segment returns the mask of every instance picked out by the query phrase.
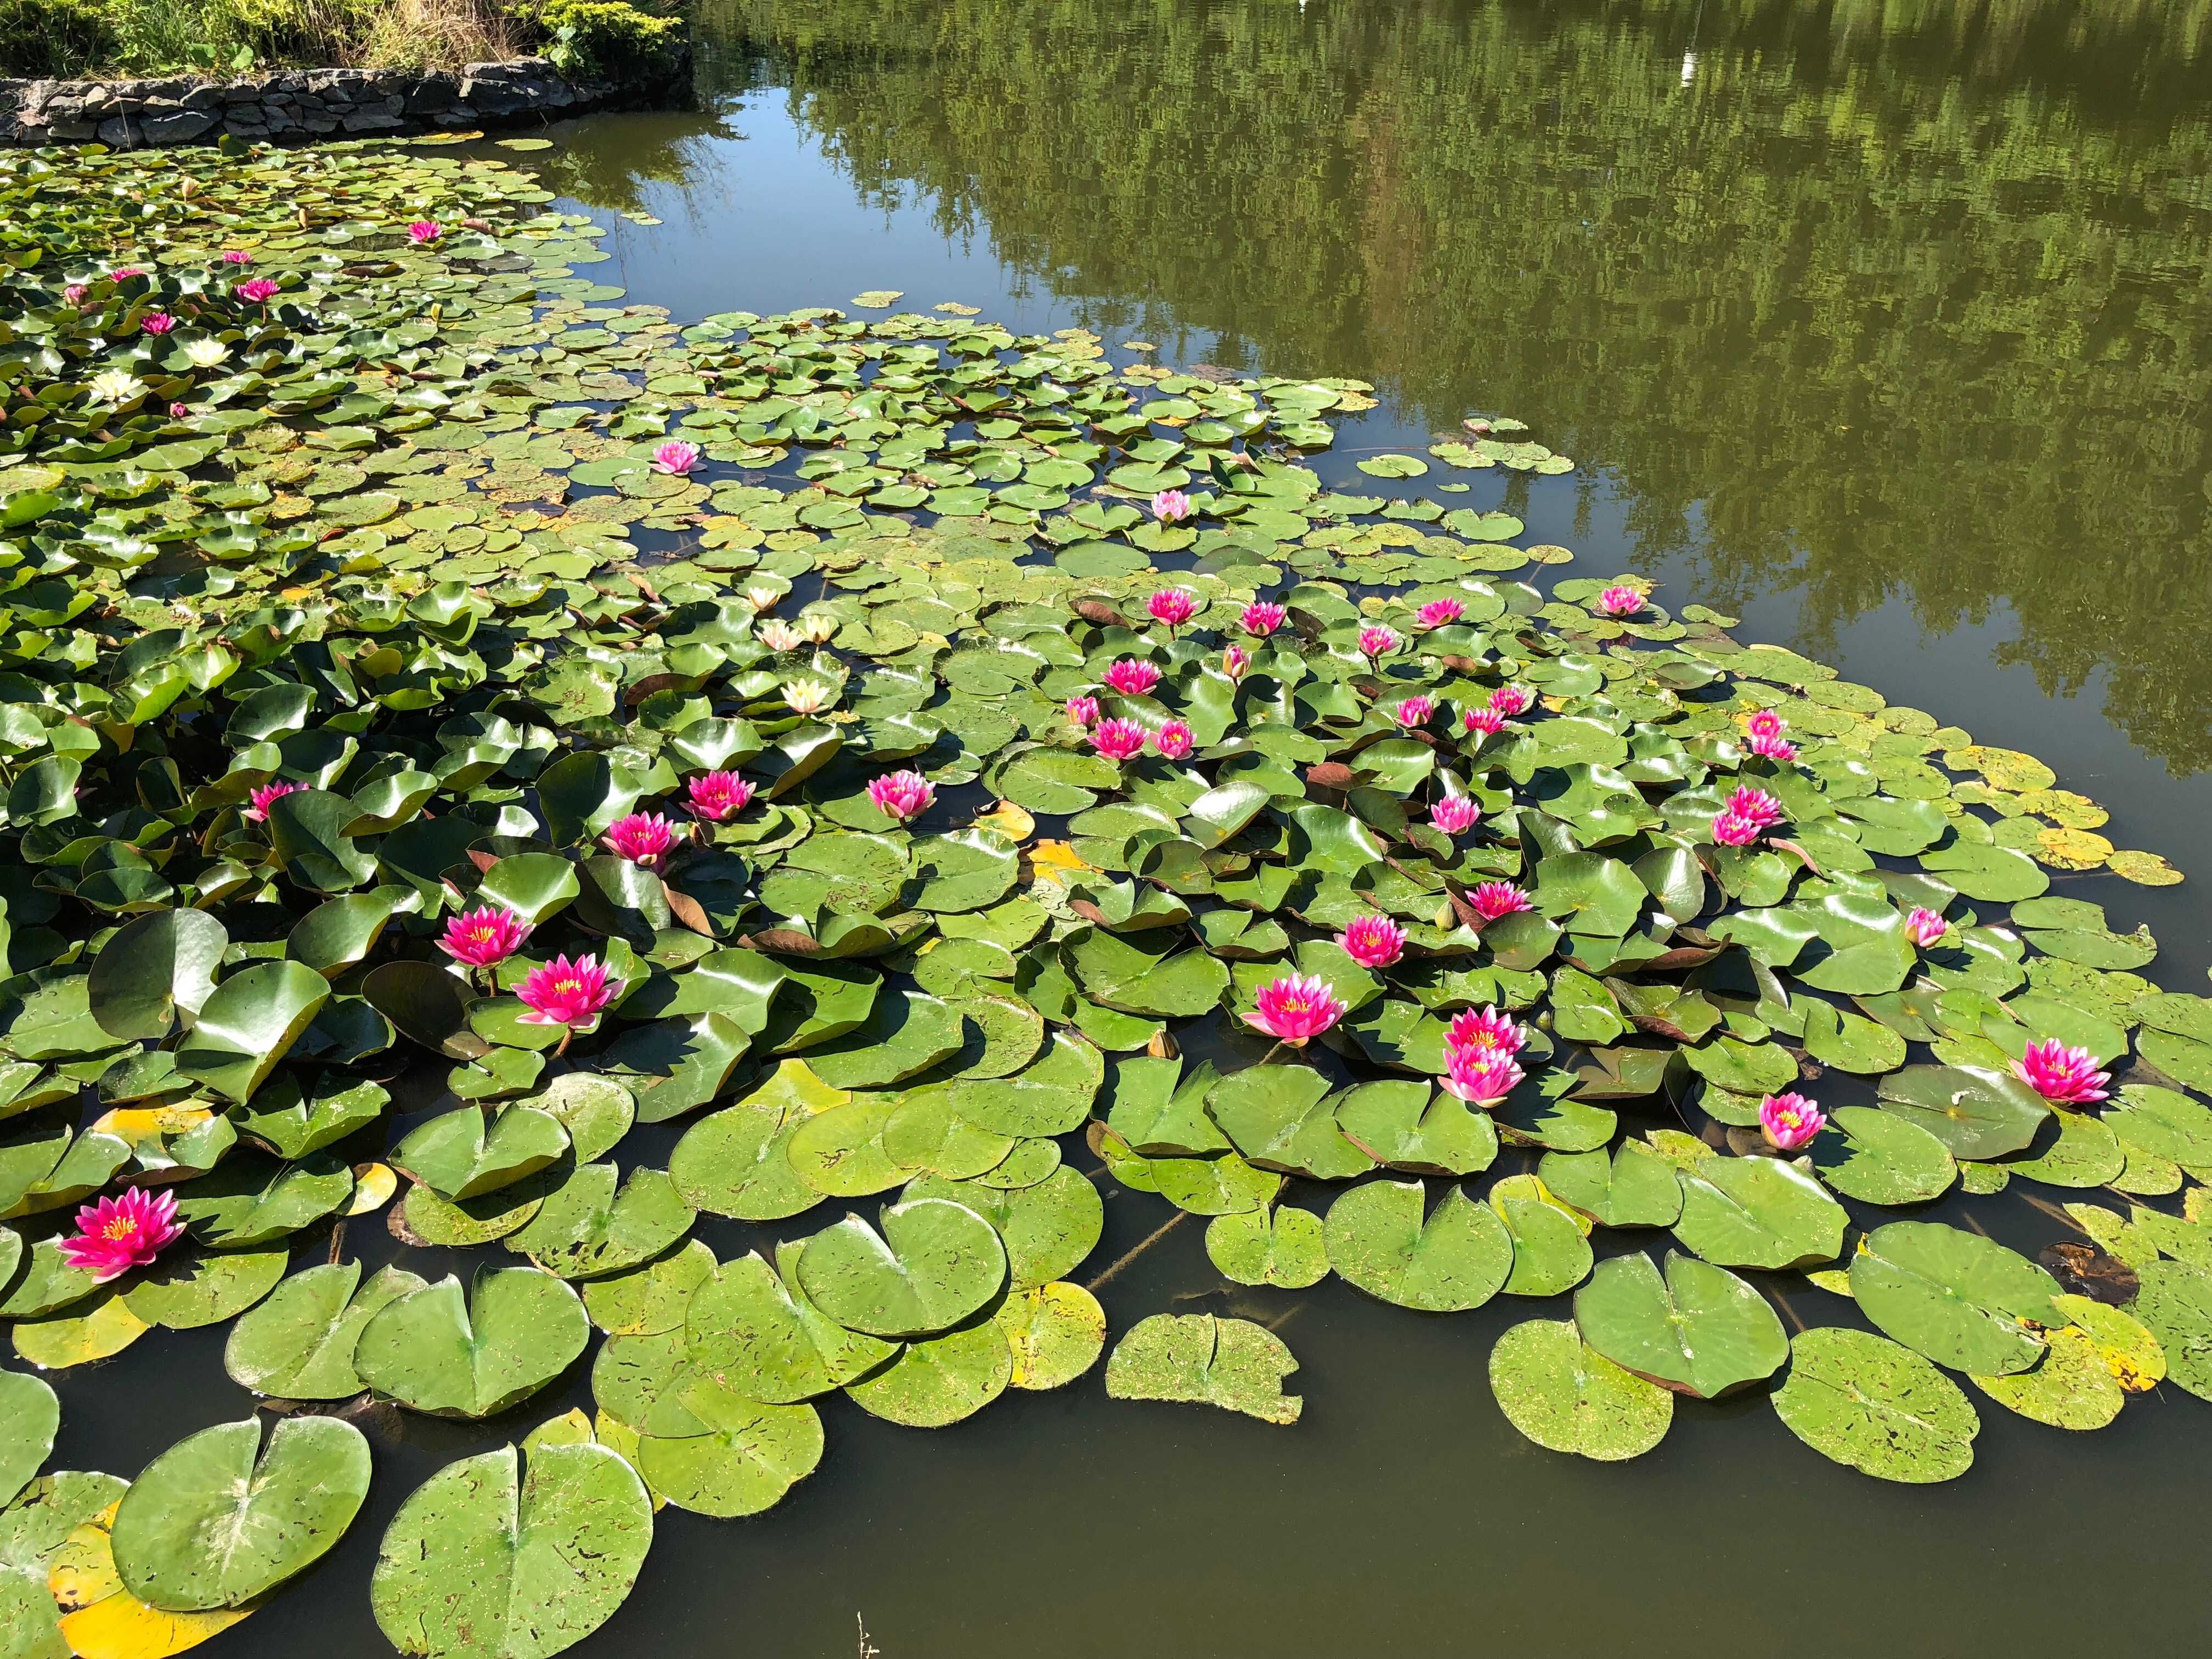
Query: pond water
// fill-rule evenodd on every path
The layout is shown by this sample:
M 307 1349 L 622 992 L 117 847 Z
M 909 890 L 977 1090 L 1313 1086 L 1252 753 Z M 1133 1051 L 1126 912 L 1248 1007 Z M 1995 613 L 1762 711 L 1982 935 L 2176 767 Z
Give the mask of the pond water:
M 609 228 L 595 276 L 688 320 L 737 307 L 767 313 L 895 288 L 915 307 L 960 300 L 1020 331 L 1086 326 L 1179 363 L 1372 380 L 1380 404 L 1314 464 L 1337 483 L 1363 453 L 1420 448 L 1474 413 L 1511 414 L 1580 467 L 1570 476 L 1475 484 L 1454 504 L 1507 507 L 1590 574 L 1642 571 L 1674 608 L 1698 600 L 1989 743 L 2029 750 L 2112 811 L 2112 840 L 2166 854 L 2191 882 L 2154 890 L 2098 874 L 2061 885 L 2160 935 L 2159 981 L 2197 991 L 2212 961 L 2212 656 L 2203 645 L 2212 585 L 2212 21 L 2184 6 L 1929 5 L 1899 17 L 1871 4 L 1357 3 L 1357 0 L 708 0 L 698 114 L 605 117 L 555 131 L 550 179 Z M 1506 1298 L 1446 1318 L 1380 1305 L 1335 1279 L 1300 1293 L 1226 1287 L 1186 1221 L 1118 1273 L 1115 1330 L 1149 1311 L 1229 1311 L 1277 1326 L 1299 1357 L 1304 1420 L 1290 1431 L 1193 1408 L 1108 1402 L 1097 1374 L 935 1434 L 895 1428 L 830 1397 L 825 1464 L 766 1516 L 730 1523 L 666 1512 L 636 1594 L 577 1655 L 1261 1656 L 1601 1651 L 1671 1656 L 2046 1654 L 2103 1645 L 2118 1626 L 2148 1650 L 2197 1651 L 2212 1619 L 2188 1559 L 2212 1467 L 2209 1408 L 2169 1385 L 2094 1436 L 2039 1427 L 1986 1402 L 1972 1474 L 1928 1489 L 1866 1480 L 1801 1446 L 1759 1397 L 1680 1405 L 1666 1443 L 1632 1464 L 1602 1466 L 1538 1450 L 1500 1416 L 1482 1371 L 1498 1333 L 1534 1310 Z M 405 1492 L 483 1436 L 412 1416 L 378 1420 L 379 1482 L 360 1522 L 319 1572 L 211 1648 L 246 1659 L 388 1653 L 363 1608 L 378 1538 Z M 95 1368 L 74 1383 L 57 1466 L 134 1469 L 191 1428 L 237 1414 L 214 1330 L 172 1336 L 175 1411 L 147 1414 L 138 1372 Z M 1172 1212 L 1108 1185 L 1107 1236 L 1084 1277 L 1147 1238 Z M 1973 1205 L 1974 1218 L 2029 1254 L 2060 1232 L 2048 1216 L 2010 1200 Z M 750 1230 L 704 1218 L 697 1232 L 726 1258 L 757 1242 Z

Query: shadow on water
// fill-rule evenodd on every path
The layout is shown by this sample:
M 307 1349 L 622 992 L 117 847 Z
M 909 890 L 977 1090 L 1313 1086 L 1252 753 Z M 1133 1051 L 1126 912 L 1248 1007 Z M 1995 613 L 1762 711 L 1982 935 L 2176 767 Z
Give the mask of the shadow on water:
M 1519 415 L 1583 471 L 1526 488 L 1529 538 L 1575 548 L 1577 572 L 1648 571 L 1673 605 L 1698 599 L 1988 741 L 2031 750 L 2113 811 L 2112 840 L 2166 853 L 2195 882 L 2154 891 L 2096 876 L 2062 886 L 2160 934 L 2163 982 L 2197 989 L 2212 956 L 2203 823 L 2212 810 L 2212 5 L 1528 4 L 1310 0 L 706 0 L 702 114 L 593 118 L 531 161 L 610 228 L 594 275 L 679 315 L 840 303 L 869 288 L 972 304 L 1022 330 L 1086 325 L 1180 362 L 1371 379 L 1382 402 L 1343 446 L 1418 446 L 1476 410 Z M 2089 1437 L 2039 1427 L 1985 1402 L 1974 1471 L 1936 1489 L 1864 1480 L 1802 1448 L 1759 1398 L 1683 1406 L 1657 1452 L 1620 1468 L 1553 1456 L 1522 1441 L 1495 1409 L 1482 1370 L 1497 1334 L 1538 1310 L 1505 1299 L 1449 1319 L 1380 1306 L 1338 1282 L 1295 1294 L 1224 1287 L 1194 1223 L 1175 1228 L 1115 1277 L 1115 1329 L 1151 1311 L 1212 1310 L 1276 1322 L 1300 1358 L 1305 1420 L 1287 1431 L 1190 1407 L 1107 1403 L 1097 1375 L 936 1434 L 896 1429 L 831 1399 L 825 1466 L 764 1518 L 719 1524 L 668 1511 L 636 1595 L 578 1655 L 833 1656 L 855 1652 L 858 1615 L 885 1659 L 1623 1652 L 1668 1659 L 2061 1654 L 2103 1647 L 2118 1627 L 2147 1651 L 2199 1652 L 2209 1620 L 2180 1541 L 2199 1537 L 2212 1416 L 2170 1385 Z M 407 1491 L 482 1439 L 428 1419 L 371 1417 L 380 1475 L 363 1520 L 307 1586 L 220 1639 L 240 1659 L 387 1654 L 363 1611 L 377 1537 Z M 59 1461 L 130 1470 L 193 1427 L 238 1414 L 214 1332 L 148 1337 L 177 1394 L 152 1414 L 131 1375 L 95 1367 L 74 1392 Z M 1093 1273 L 1152 1234 L 1169 1212 L 1112 1185 Z M 2031 1252 L 2058 1230 L 2026 1204 L 1981 1203 L 1974 1218 Z M 590 1395 L 581 1376 L 516 1414 L 514 1432 Z M 763 1243 L 765 1231 L 711 1222 L 700 1233 L 724 1257 Z M 1505 488 L 1480 473 L 1455 505 L 1492 506 Z M 390 1242 L 356 1224 L 372 1263 Z

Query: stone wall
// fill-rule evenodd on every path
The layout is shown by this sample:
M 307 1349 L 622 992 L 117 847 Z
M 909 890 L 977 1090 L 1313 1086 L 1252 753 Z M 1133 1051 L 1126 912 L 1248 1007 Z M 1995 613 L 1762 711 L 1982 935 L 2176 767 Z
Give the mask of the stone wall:
M 307 140 L 320 137 L 397 137 L 441 131 L 534 125 L 593 109 L 665 103 L 689 79 L 687 62 L 679 76 L 658 87 L 601 87 L 571 85 L 542 57 L 465 65 L 459 73 L 329 69 L 286 71 L 223 82 L 181 77 L 108 82 L 0 80 L 0 143 L 27 145 L 99 143 L 122 149 L 213 142 L 228 134 L 247 139 Z

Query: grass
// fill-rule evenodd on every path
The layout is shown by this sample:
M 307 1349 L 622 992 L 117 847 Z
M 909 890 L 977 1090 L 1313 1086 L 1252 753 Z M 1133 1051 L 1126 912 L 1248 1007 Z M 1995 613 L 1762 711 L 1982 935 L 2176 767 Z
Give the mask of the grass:
M 591 67 L 592 58 L 620 58 L 625 37 L 656 27 L 650 17 L 623 17 L 623 8 L 590 6 L 583 31 L 562 28 L 576 0 L 0 0 L 0 73 L 24 76 L 82 76 L 195 70 L 208 73 L 241 72 L 281 65 L 430 69 L 508 58 L 550 49 L 557 62 L 580 47 L 580 67 Z

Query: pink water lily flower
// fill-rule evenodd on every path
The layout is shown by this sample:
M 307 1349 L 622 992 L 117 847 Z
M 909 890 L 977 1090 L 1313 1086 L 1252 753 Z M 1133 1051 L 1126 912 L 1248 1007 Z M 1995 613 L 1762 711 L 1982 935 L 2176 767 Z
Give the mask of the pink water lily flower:
M 608 980 L 605 968 L 590 953 L 571 959 L 564 955 L 532 970 L 517 988 L 517 995 L 530 1011 L 519 1018 L 520 1023 L 545 1025 L 558 1024 L 574 1028 L 591 1023 L 622 990 L 622 981 Z
M 1534 909 L 1533 900 L 1524 890 L 1514 884 L 1499 880 L 1480 883 L 1468 895 L 1468 902 L 1485 923 L 1494 921 L 1507 915 L 1528 912 Z
M 1772 794 L 1747 784 L 1735 790 L 1726 804 L 1725 811 L 1755 823 L 1763 830 L 1773 828 L 1787 818 L 1787 812 L 1781 801 Z
M 246 303 L 261 304 L 274 297 L 279 291 L 279 284 L 275 281 L 265 277 L 253 279 L 234 285 L 233 290 L 235 296 Z
M 871 780 L 867 787 L 868 798 L 878 809 L 902 823 L 914 819 L 927 811 L 935 800 L 934 787 L 924 775 L 914 770 L 903 770 Z
M 1753 754 L 1786 764 L 1796 762 L 1798 753 L 1796 748 L 1784 737 L 1786 723 L 1777 712 L 1767 710 L 1753 714 L 1747 722 L 1747 744 Z
M 1188 496 L 1182 489 L 1168 489 L 1157 492 L 1151 501 L 1151 509 L 1156 520 L 1166 524 L 1178 523 L 1190 516 L 1190 503 Z
M 1784 764 L 1794 763 L 1797 759 L 1799 751 L 1794 744 L 1783 738 L 1753 737 L 1748 741 L 1748 747 L 1754 755 Z
M 1252 660 L 1249 655 L 1241 646 L 1231 644 L 1224 651 L 1222 665 L 1224 673 L 1233 681 L 1241 681 L 1249 671 Z
M 1164 725 L 1153 738 L 1153 744 L 1158 752 L 1165 759 L 1178 760 L 1189 754 L 1194 744 L 1194 736 L 1191 728 L 1186 722 L 1173 720 Z
M 1793 1152 L 1810 1145 L 1826 1125 L 1826 1115 L 1811 1100 L 1794 1092 L 1764 1096 L 1758 1109 L 1761 1133 L 1767 1145 L 1780 1152 Z
M 162 1249 L 182 1236 L 185 1229 L 175 1220 L 177 1203 L 173 1192 L 150 1193 L 133 1186 L 115 1197 L 104 1197 L 79 1209 L 75 1233 L 61 1241 L 59 1250 L 69 1267 L 93 1271 L 96 1283 L 106 1284 L 137 1267 L 151 1265 Z
M 1413 731 L 1426 726 L 1435 714 L 1435 705 L 1432 699 L 1423 694 L 1403 698 L 1392 711 L 1392 719 L 1402 730 Z
M 1476 1048 L 1453 1048 L 1447 1047 L 1445 1075 L 1439 1080 L 1446 1093 L 1484 1110 L 1494 1109 L 1526 1078 L 1523 1069 L 1510 1054 Z
M 1100 705 L 1097 697 L 1088 695 L 1077 695 L 1066 699 L 1065 709 L 1068 722 L 1079 727 L 1086 727 L 1097 720 L 1100 714 Z
M 1480 817 L 1480 808 L 1471 797 L 1462 794 L 1443 796 L 1430 808 L 1431 821 L 1435 827 L 1447 835 L 1456 836 L 1472 828 Z
M 169 406 L 168 412 L 172 419 L 182 420 L 187 417 L 191 412 L 188 405 L 181 402 L 173 402 Z
M 1456 599 L 1446 598 L 1430 601 L 1420 607 L 1416 614 L 1416 623 L 1425 630 L 1443 627 L 1459 622 L 1464 615 L 1464 605 Z
M 1493 708 L 1486 706 L 1465 710 L 1462 721 L 1463 731 L 1471 735 L 1491 736 L 1501 731 L 1504 724 L 1504 716 Z
M 702 820 L 720 823 L 744 811 L 754 795 L 754 787 L 733 771 L 720 769 L 690 779 L 687 784 L 687 809 Z
M 2099 1068 L 2094 1056 L 2085 1048 L 2067 1046 L 2056 1038 L 2028 1042 L 2023 1058 L 2011 1066 L 2014 1075 L 2036 1091 L 2045 1100 L 2058 1104 L 2084 1104 L 2106 1099 L 2110 1073 Z
M 1724 810 L 1716 816 L 1711 823 L 1711 833 L 1716 844 L 1734 848 L 1747 847 L 1756 842 L 1763 833 L 1759 826 L 1751 820 Z
M 1266 638 L 1282 627 L 1287 619 L 1287 610 L 1281 605 L 1271 602 L 1254 601 L 1244 607 L 1240 617 L 1240 626 L 1249 636 Z
M 1905 925 L 1908 936 L 1917 947 L 1923 949 L 1931 947 L 1942 939 L 1948 931 L 1948 924 L 1942 915 L 1924 907 L 1916 907 L 1907 915 Z
M 1447 1047 L 1486 1048 L 1509 1056 L 1517 1054 L 1528 1042 L 1527 1030 L 1493 1005 L 1483 1008 L 1462 1010 L 1454 1017 L 1446 1036 Z
M 1126 719 L 1109 719 L 1100 723 L 1091 732 L 1091 741 L 1096 751 L 1103 757 L 1115 762 L 1123 762 L 1141 752 L 1146 741 L 1146 729 L 1135 720 Z
M 269 807 L 276 800 L 286 795 L 302 790 L 306 786 L 294 781 L 278 781 L 252 789 L 249 804 L 241 815 L 247 822 L 260 823 L 266 821 Z
M 659 872 L 664 868 L 678 827 L 676 822 L 658 813 L 634 812 L 615 821 L 599 840 L 607 851 L 617 857 Z
M 65 301 L 72 305 L 81 305 L 88 291 L 88 285 L 82 283 L 71 283 L 65 285 L 64 291 Z
M 1316 975 L 1290 975 L 1277 977 L 1260 988 L 1255 1011 L 1240 1015 L 1245 1023 L 1289 1046 L 1298 1048 L 1332 1028 L 1347 1010 L 1348 1005 L 1335 996 L 1328 981 Z
M 672 441 L 660 445 L 654 452 L 650 469 L 665 476 L 685 477 L 699 465 L 702 458 L 702 452 L 696 446 L 683 441 Z
M 1170 632 L 1190 621 L 1196 610 L 1196 596 L 1182 588 L 1168 588 L 1154 592 L 1148 599 L 1147 611 L 1153 619 L 1167 626 Z
M 219 255 L 220 262 L 235 265 L 250 265 L 253 261 L 253 256 L 247 251 L 237 249 L 227 249 Z
M 1601 614 L 1617 618 L 1633 617 L 1644 610 L 1646 603 L 1644 595 L 1636 588 L 1625 585 L 1613 585 L 1605 588 L 1597 595 L 1596 608 Z
M 131 278 L 142 276 L 146 274 L 141 267 L 117 267 L 109 272 L 110 279 L 118 283 Z
M 1763 710 L 1753 714 L 1745 723 L 1748 737 L 1753 739 L 1765 738 L 1779 738 L 1784 736 L 1787 723 L 1775 710 Z
M 437 241 L 443 234 L 443 228 L 438 222 L 426 221 L 410 222 L 407 227 L 407 233 L 410 240 L 418 246 L 432 244 Z
M 1159 669 L 1150 662 L 1136 659 L 1125 658 L 1117 660 L 1109 668 L 1104 677 L 1106 684 L 1115 691 L 1124 696 L 1139 696 L 1148 694 L 1158 683 L 1161 677 Z
M 485 905 L 451 918 L 437 945 L 451 957 L 467 967 L 481 967 L 493 965 L 514 955 L 534 929 L 503 906 Z
M 1509 718 L 1519 715 L 1533 705 L 1533 694 L 1525 687 L 1516 684 L 1505 684 L 1489 693 L 1488 706 L 1501 714 Z
M 1348 922 L 1336 941 L 1354 962 L 1370 969 L 1389 967 L 1401 959 L 1407 938 L 1407 930 L 1390 918 L 1378 915 L 1361 915 Z
M 1400 642 L 1399 637 L 1394 630 L 1386 626 L 1376 625 L 1362 629 L 1358 637 L 1358 649 L 1371 660 L 1375 659 L 1396 649 Z
M 144 333 L 158 337 L 170 333 L 177 326 L 177 318 L 166 313 L 156 312 L 146 314 L 141 320 L 140 327 Z

